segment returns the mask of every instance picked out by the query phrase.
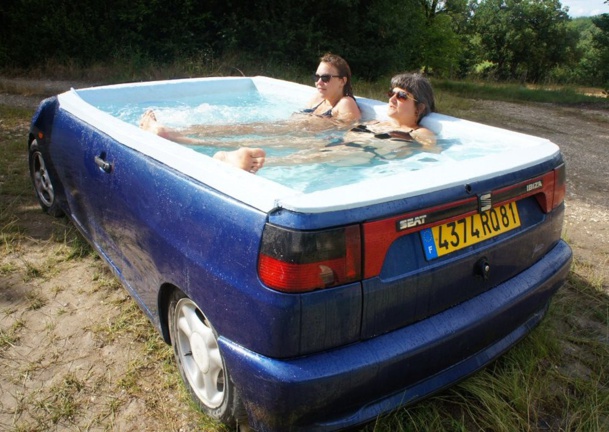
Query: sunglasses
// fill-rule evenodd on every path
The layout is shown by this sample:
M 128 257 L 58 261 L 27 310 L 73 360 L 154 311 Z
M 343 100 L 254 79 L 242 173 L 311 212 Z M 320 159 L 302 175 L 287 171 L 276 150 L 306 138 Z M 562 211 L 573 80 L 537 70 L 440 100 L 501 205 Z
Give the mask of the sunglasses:
M 390 98 L 394 97 L 395 95 L 397 99 L 401 101 L 405 101 L 409 99 L 411 99 L 415 102 L 419 102 L 415 99 L 413 95 L 405 91 L 397 91 L 389 90 L 386 95 Z
M 313 76 L 314 82 L 316 82 L 321 79 L 323 81 L 321 82 L 328 83 L 331 79 L 332 78 L 342 78 L 342 76 L 340 75 L 331 75 L 327 74 L 321 75 L 316 74 L 314 75 Z

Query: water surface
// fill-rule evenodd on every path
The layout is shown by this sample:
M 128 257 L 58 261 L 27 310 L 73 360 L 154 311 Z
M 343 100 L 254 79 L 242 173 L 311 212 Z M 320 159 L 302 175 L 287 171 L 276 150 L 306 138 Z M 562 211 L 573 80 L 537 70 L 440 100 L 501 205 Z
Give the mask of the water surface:
M 378 152 L 366 146 L 345 148 L 337 144 L 345 139 L 345 131 L 336 130 L 318 131 L 303 130 L 299 127 L 277 127 L 291 119 L 302 107 L 288 97 L 274 96 L 266 97 L 253 90 L 190 97 L 172 101 L 151 99 L 146 101 L 116 105 L 110 104 L 97 107 L 126 122 L 137 126 L 143 113 L 149 109 L 153 109 L 158 120 L 167 126 L 183 130 L 197 125 L 197 131 L 191 135 L 206 140 L 205 145 L 190 146 L 193 150 L 210 156 L 219 150 L 231 150 L 241 146 L 262 147 L 267 152 L 268 165 L 257 174 L 299 191 L 310 192 L 359 182 L 371 177 L 387 176 L 406 171 L 422 170 L 429 167 L 474 158 L 500 152 L 503 147 L 500 143 L 469 138 L 466 145 L 459 139 L 440 135 L 437 148 L 430 152 L 416 144 L 406 145 L 406 151 L 383 153 L 384 147 L 396 144 L 379 141 L 375 146 L 382 150 Z M 340 157 L 326 155 L 341 149 Z M 212 129 L 214 133 L 205 134 L 205 127 Z

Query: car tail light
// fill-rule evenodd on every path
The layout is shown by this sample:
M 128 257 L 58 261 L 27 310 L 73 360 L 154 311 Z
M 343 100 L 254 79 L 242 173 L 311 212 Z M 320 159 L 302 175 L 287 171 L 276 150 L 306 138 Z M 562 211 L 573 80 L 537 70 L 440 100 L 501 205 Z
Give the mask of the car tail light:
M 566 192 L 566 172 L 565 165 L 563 164 L 544 175 L 542 179 L 543 185 L 542 193 L 536 195 L 537 200 L 545 213 L 548 213 L 561 204 L 564 200 Z
M 258 266 L 259 277 L 264 284 L 271 288 L 286 292 L 303 292 L 340 285 L 361 280 L 361 237 L 359 225 L 354 225 L 326 230 L 312 231 L 298 231 L 267 224 L 263 234 Z
M 555 179 L 553 199 L 553 203 L 552 208 L 558 207 L 564 200 L 566 193 L 566 169 L 564 164 L 554 170 L 555 175 Z

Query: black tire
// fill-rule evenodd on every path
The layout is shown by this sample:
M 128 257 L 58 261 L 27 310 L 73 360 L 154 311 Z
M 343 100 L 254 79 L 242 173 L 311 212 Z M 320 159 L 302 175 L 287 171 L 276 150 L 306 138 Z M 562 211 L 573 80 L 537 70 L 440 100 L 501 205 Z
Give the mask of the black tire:
M 176 361 L 182 378 L 191 397 L 201 410 L 211 417 L 231 427 L 240 424 L 247 425 L 247 418 L 237 391 L 232 381 L 217 343 L 217 334 L 210 322 L 195 303 L 181 292 L 176 290 L 173 294 L 169 304 L 168 317 L 170 335 Z
M 64 212 L 59 206 L 54 185 L 47 168 L 47 163 L 37 141 L 33 140 L 29 147 L 29 164 L 30 176 L 41 208 L 47 213 L 53 216 L 58 217 L 63 216 Z

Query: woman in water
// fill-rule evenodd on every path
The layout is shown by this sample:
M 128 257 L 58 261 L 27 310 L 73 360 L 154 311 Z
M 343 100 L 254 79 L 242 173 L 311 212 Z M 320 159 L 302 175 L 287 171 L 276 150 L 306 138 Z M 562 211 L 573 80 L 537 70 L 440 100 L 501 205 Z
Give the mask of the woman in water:
M 308 105 L 302 112 L 308 114 L 324 118 L 332 118 L 345 123 L 354 123 L 360 119 L 361 113 L 354 97 L 351 82 L 351 71 L 349 66 L 343 58 L 337 55 L 331 54 L 327 54 L 320 58 L 320 62 L 314 76 L 315 85 L 318 93 L 312 98 Z
M 391 80 L 391 87 L 387 94 L 389 98 L 387 112 L 389 120 L 384 122 L 370 123 L 363 125 L 359 125 L 351 130 L 349 134 L 352 138 L 360 134 L 366 134 L 376 139 L 393 139 L 407 141 L 415 141 L 425 146 L 434 146 L 436 142 L 435 134 L 430 130 L 420 125 L 420 121 L 428 114 L 436 111 L 432 86 L 424 76 L 418 73 L 405 73 L 394 76 Z
M 267 159 L 268 164 L 277 165 L 322 162 L 337 163 L 343 165 L 361 164 L 375 157 L 386 159 L 402 158 L 411 154 L 413 150 L 422 149 L 429 152 L 438 152 L 435 134 L 430 130 L 420 125 L 420 121 L 428 114 L 436 111 L 432 86 L 424 76 L 418 73 L 404 73 L 392 77 L 388 94 L 387 121 L 359 124 L 349 130 L 343 138 L 321 147 L 303 149 L 285 157 Z
M 285 131 L 294 129 L 296 120 L 307 130 L 325 129 L 333 127 L 344 127 L 359 120 L 361 115 L 353 94 L 351 82 L 351 71 L 347 62 L 340 56 L 329 53 L 322 56 L 314 77 L 317 93 L 310 101 L 301 113 L 308 117 L 296 116 L 288 122 L 268 125 L 267 133 L 278 133 L 278 128 Z M 144 113 L 140 122 L 141 128 L 175 142 L 193 145 L 209 145 L 210 141 L 189 136 L 194 133 L 202 133 L 208 136 L 214 133 L 214 128 L 207 126 L 194 127 L 187 131 L 179 131 L 165 126 L 158 122 L 153 110 L 149 110 Z M 242 147 L 233 151 L 222 151 L 214 154 L 214 158 L 250 172 L 254 173 L 264 166 L 265 158 L 265 151 L 260 148 Z M 240 125 L 239 134 L 246 134 L 248 126 L 259 131 L 260 125 Z M 220 126 L 221 133 L 225 134 L 227 130 L 225 126 Z M 230 129 L 234 132 L 234 127 Z

